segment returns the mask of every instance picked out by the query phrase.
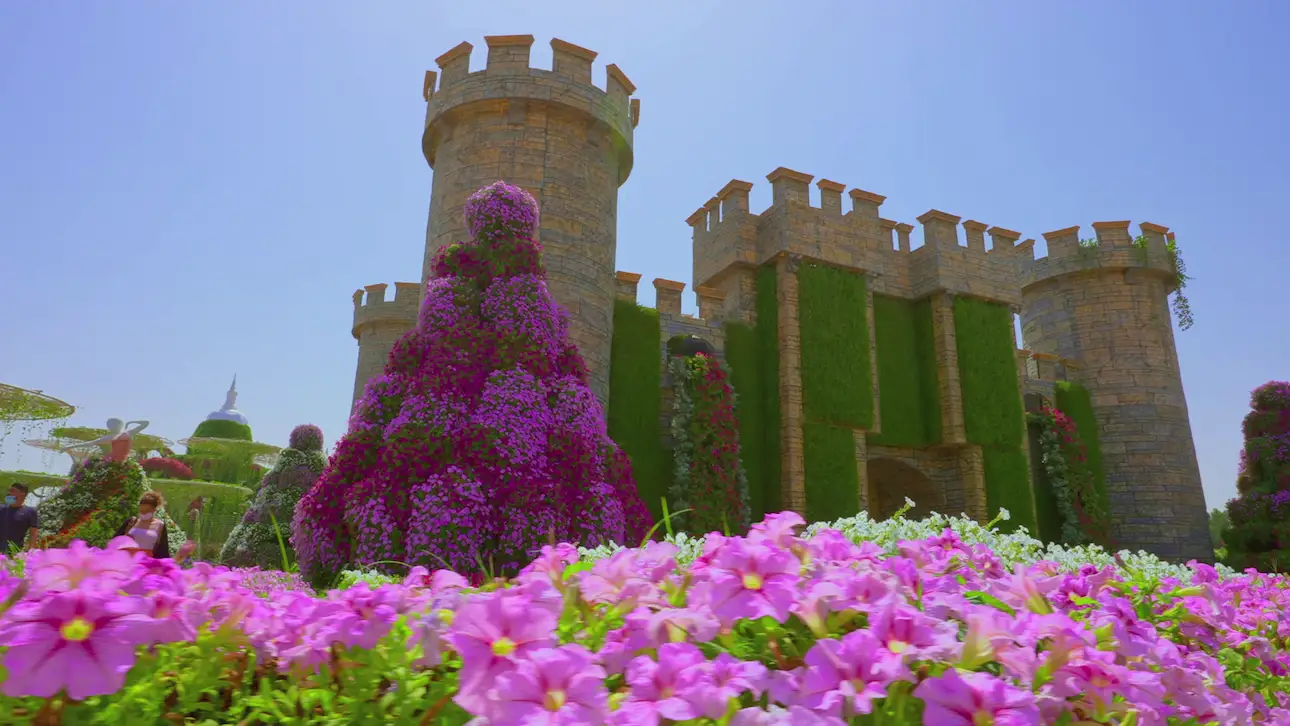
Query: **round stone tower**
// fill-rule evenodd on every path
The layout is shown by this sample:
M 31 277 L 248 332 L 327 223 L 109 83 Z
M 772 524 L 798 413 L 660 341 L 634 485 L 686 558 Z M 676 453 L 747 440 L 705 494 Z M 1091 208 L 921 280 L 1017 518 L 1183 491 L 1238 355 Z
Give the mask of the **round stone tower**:
M 627 180 L 633 164 L 632 137 L 640 109 L 630 97 L 636 88 L 615 65 L 608 65 L 605 91 L 592 84 L 592 63 L 597 53 L 554 39 L 552 71 L 530 68 L 531 35 L 485 37 L 489 49 L 485 70 L 470 73 L 471 44 L 465 42 L 436 59 L 440 72 L 427 72 L 424 90 L 428 110 L 421 148 L 434 172 L 422 280 L 428 278 L 432 257 L 439 248 L 468 238 L 463 217 L 464 202 L 476 189 L 500 179 L 524 188 L 537 198 L 541 212 L 540 236 L 551 295 L 571 313 L 570 338 L 579 348 L 590 372 L 591 388 L 603 403 L 607 401 L 615 288 L 617 188 Z
M 354 312 L 351 332 L 358 344 L 359 350 L 352 404 L 357 402 L 369 380 L 382 374 L 392 349 L 399 339 L 416 325 L 420 299 L 420 284 L 411 282 L 397 282 L 393 300 L 385 300 L 387 284 L 374 284 L 355 291 L 353 295 Z
M 1207 512 L 1177 356 L 1168 297 L 1176 286 L 1176 270 L 1166 242 L 1167 228 L 1142 222 L 1142 237 L 1132 239 L 1128 222 L 1094 222 L 1097 242 L 1080 244 L 1077 226 L 1046 234 L 1048 257 L 1022 261 L 1023 300 L 1021 317 L 1024 343 L 1031 351 L 1080 360 L 1079 382 L 1088 388 L 1097 420 L 1116 546 L 1136 551 L 1142 549 L 1169 560 L 1213 562 L 1214 555 L 1207 522 Z

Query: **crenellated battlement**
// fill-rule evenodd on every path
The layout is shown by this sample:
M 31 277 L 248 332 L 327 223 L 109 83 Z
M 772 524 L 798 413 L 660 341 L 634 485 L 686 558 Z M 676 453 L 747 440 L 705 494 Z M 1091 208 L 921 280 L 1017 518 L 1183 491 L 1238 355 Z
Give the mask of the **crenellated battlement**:
M 389 285 L 382 283 L 369 285 L 355 291 L 352 297 L 354 308 L 352 335 L 357 340 L 361 340 L 361 335 L 365 329 L 383 324 L 401 326 L 406 330 L 414 326 L 417 318 L 422 293 L 420 284 L 412 282 L 395 282 L 395 296 L 390 301 L 385 298 Z
M 472 44 L 464 42 L 435 59 L 438 71 L 426 71 L 422 94 L 427 103 L 423 153 L 433 169 L 440 140 L 449 133 L 460 115 L 477 105 L 504 105 L 507 116 L 521 124 L 530 105 L 555 105 L 580 112 L 594 126 L 608 131 L 611 142 L 620 157 L 620 185 L 631 171 L 633 130 L 639 122 L 640 110 L 639 100 L 631 98 L 637 88 L 616 64 L 606 65 L 606 81 L 603 89 L 592 83 L 592 67 L 598 53 L 559 39 L 552 39 L 553 64 L 550 70 L 531 67 L 530 58 L 534 37 L 530 35 L 485 36 L 487 59 L 483 70 L 471 71 Z
M 1172 281 L 1175 276 L 1174 262 L 1167 246 L 1169 231 L 1167 227 L 1147 222 L 1139 223 L 1140 234 L 1135 238 L 1130 231 L 1131 221 L 1093 222 L 1094 238 L 1081 240 L 1079 225 L 1044 233 L 1048 249 L 1046 257 L 1034 258 L 1033 245 L 1027 246 L 1019 260 L 1019 271 L 1022 288 L 1059 276 L 1099 269 L 1114 270 L 1135 269 L 1156 272 Z
M 1021 234 L 933 209 L 917 219 L 923 230 L 923 246 L 912 249 L 913 225 L 882 218 L 880 211 L 886 197 L 863 189 L 849 189 L 843 183 L 780 167 L 766 175 L 772 190 L 771 207 L 754 215 L 748 203 L 753 184 L 734 179 L 686 219 L 693 236 L 694 281 L 701 286 L 734 290 L 728 277 L 739 277 L 738 269 L 756 267 L 783 253 L 818 260 L 837 266 L 874 273 L 874 291 L 900 297 L 922 297 L 939 291 L 975 296 L 1017 306 L 1021 303 L 1017 275 L 1017 242 Z M 811 183 L 818 189 L 819 205 L 811 203 Z M 959 242 L 958 226 L 964 229 L 966 245 Z M 993 247 L 987 251 L 985 235 L 990 235 Z

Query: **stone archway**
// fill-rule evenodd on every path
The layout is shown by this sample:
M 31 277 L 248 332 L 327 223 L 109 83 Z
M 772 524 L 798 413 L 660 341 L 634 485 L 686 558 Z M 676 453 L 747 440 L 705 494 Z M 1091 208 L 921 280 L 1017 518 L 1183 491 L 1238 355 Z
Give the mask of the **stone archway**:
M 868 482 L 869 517 L 879 521 L 887 519 L 904 506 L 906 497 L 913 500 L 916 506 L 903 515 L 908 519 L 920 519 L 935 511 L 943 511 L 945 504 L 944 492 L 928 476 L 909 464 L 892 458 L 879 457 L 869 459 L 866 465 Z

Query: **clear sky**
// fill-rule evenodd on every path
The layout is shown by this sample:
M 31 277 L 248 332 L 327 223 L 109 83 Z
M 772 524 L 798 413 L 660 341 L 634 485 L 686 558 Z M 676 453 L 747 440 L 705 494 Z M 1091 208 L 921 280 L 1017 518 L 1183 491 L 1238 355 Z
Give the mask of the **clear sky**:
M 614 62 L 636 83 L 642 107 L 634 171 L 620 194 L 618 269 L 691 282 L 689 230 L 682 220 L 733 177 L 755 182 L 754 212 L 770 204 L 766 174 L 780 165 L 888 196 L 883 216 L 907 222 L 932 207 L 1030 235 L 1100 220 L 1152 221 L 1175 229 L 1194 280 L 1189 289 L 1197 324 L 1177 337 L 1208 503 L 1220 507 L 1231 495 L 1249 390 L 1266 380 L 1290 378 L 1290 342 L 1271 313 L 1290 263 L 1285 237 L 1290 161 L 1287 134 L 1290 4 L 1282 2 L 781 2 L 777 0 L 609 2 L 223 2 L 0 3 L 0 382 L 44 390 L 80 406 L 73 424 L 99 426 L 108 416 L 151 420 L 150 432 L 180 439 L 221 402 L 233 373 L 258 439 L 283 446 L 293 424 L 316 422 L 334 442 L 347 418 L 358 351 L 350 332 L 353 290 L 369 283 L 416 280 L 420 270 L 432 173 L 420 155 L 422 75 L 438 55 L 466 39 L 476 46 L 472 67 L 483 67 L 485 34 L 534 34 L 533 64 L 549 68 L 551 36 L 599 51 L 595 80 Z M 0 455 L 0 468 L 67 468 L 12 439 Z M 653 305 L 652 286 L 642 284 L 642 303 Z

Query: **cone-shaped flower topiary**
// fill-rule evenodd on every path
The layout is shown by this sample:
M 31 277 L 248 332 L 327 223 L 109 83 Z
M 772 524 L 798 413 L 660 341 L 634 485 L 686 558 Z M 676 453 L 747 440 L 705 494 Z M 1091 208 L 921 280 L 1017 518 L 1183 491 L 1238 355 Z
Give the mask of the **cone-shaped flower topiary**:
M 389 563 L 501 574 L 515 570 L 551 539 L 585 545 L 613 542 L 634 544 L 649 529 L 649 516 L 635 488 L 627 458 L 607 437 L 601 406 L 586 384 L 586 367 L 567 335 L 567 312 L 549 296 L 537 241 L 538 209 L 533 197 L 518 188 L 499 181 L 471 195 L 464 213 L 474 241 L 451 245 L 438 251 L 425 291 L 417 327 L 395 345 L 383 375 L 370 381 L 324 474 L 296 507 L 292 538 L 302 572 L 314 582 L 324 582 L 348 565 L 390 570 Z
M 1290 565 L 1290 383 L 1273 381 L 1256 388 L 1251 395 L 1251 412 L 1246 415 L 1242 425 L 1245 443 L 1241 453 L 1237 485 L 1239 496 L 1228 503 L 1227 510 L 1230 522 L 1222 537 L 1228 551 L 1228 563 L 1238 568 L 1255 567 L 1265 571 L 1283 570 Z
M 241 521 L 230 534 L 220 554 L 221 564 L 239 567 L 279 568 L 284 566 L 282 547 L 286 547 L 287 565 L 295 561 L 295 554 L 289 543 L 290 529 L 295 507 L 301 498 L 318 479 L 328 462 L 323 451 L 323 433 L 316 425 L 308 424 L 295 427 L 290 435 L 288 448 L 281 451 L 277 463 L 263 479 L 253 502 Z

